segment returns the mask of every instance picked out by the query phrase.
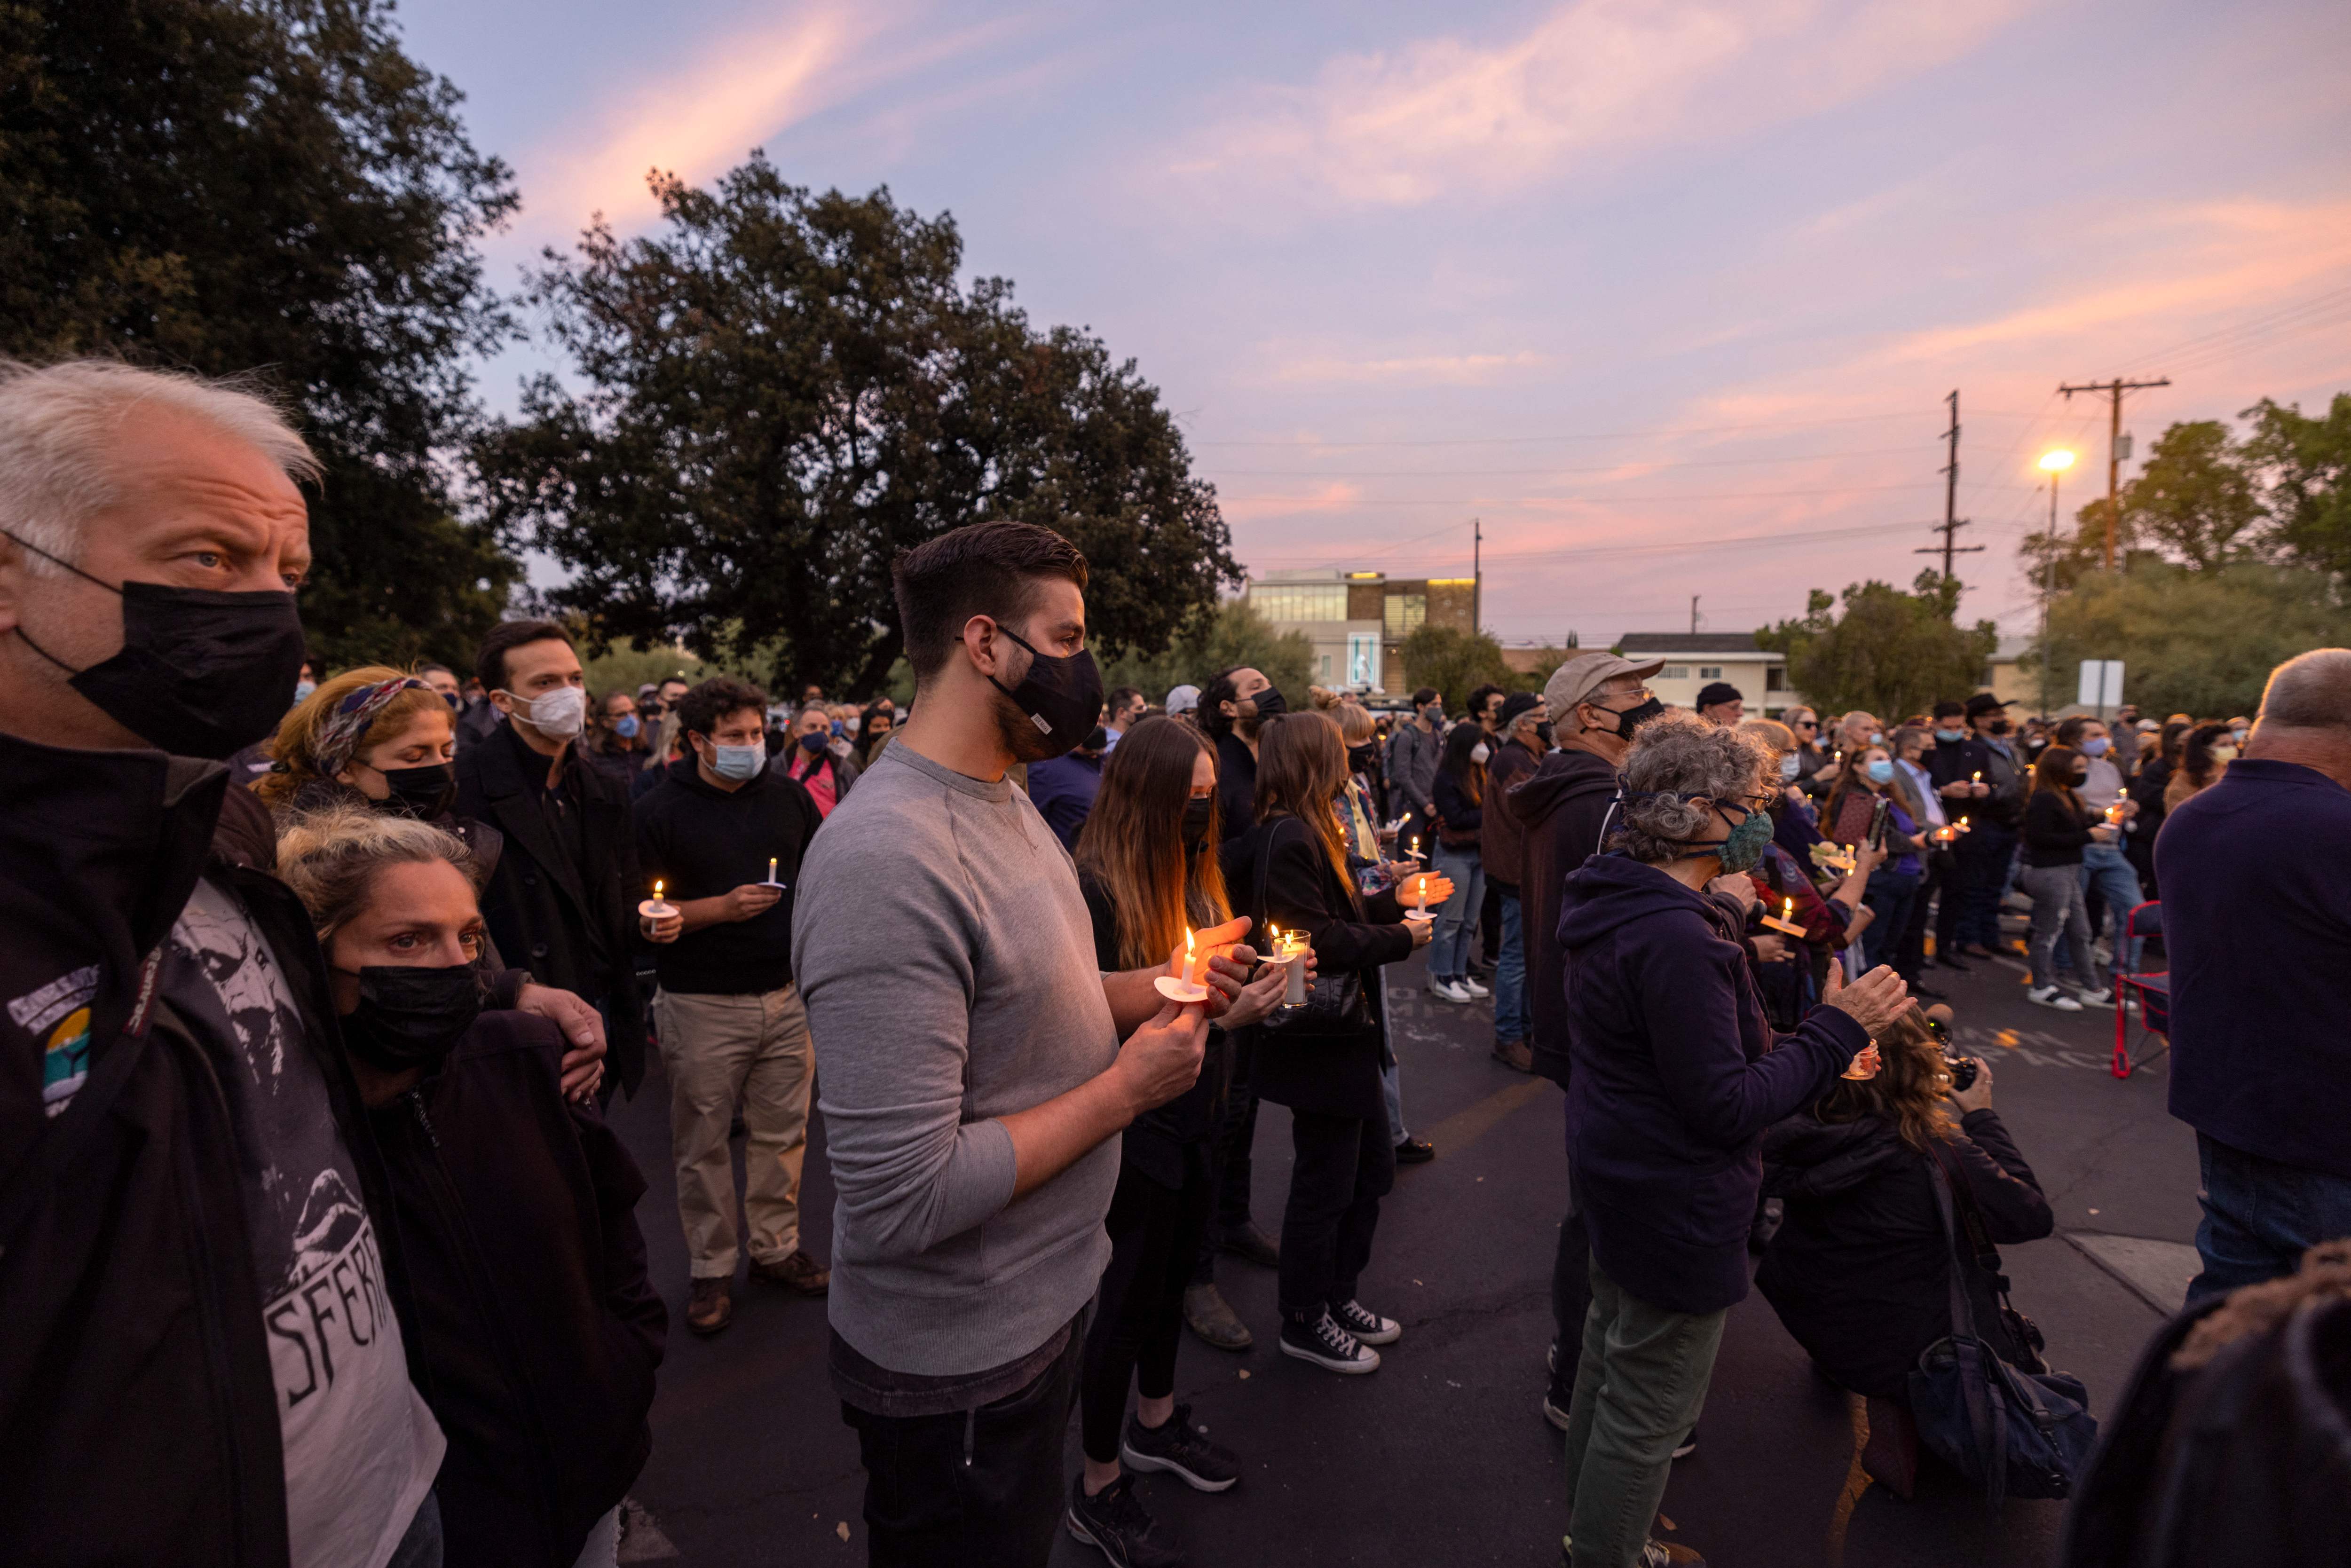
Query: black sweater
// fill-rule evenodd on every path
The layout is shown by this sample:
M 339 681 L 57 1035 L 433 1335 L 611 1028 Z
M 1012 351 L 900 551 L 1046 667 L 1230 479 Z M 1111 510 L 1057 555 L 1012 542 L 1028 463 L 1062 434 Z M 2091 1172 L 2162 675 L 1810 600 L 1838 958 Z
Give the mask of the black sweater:
M 2089 831 L 2094 818 L 2055 789 L 2037 789 L 2027 800 L 2023 815 L 2022 835 L 2023 864 L 2035 868 L 2081 864 L 2083 848 L 2093 841 Z
M 1446 844 L 1456 852 L 1476 852 L 1479 848 L 1483 815 L 1480 803 L 1472 801 L 1459 781 L 1440 767 L 1434 786 L 1434 799 L 1441 822 L 1440 842 L 1445 835 L 1458 836 L 1465 833 L 1470 836 L 1466 842 Z
M 1791 1333 L 1838 1385 L 1865 1395 L 1899 1398 L 1921 1352 L 1952 1332 L 1949 1289 L 1951 1250 L 1942 1228 L 1927 1160 L 1881 1119 L 1825 1124 L 1805 1112 L 1773 1126 L 1763 1138 L 1764 1194 L 1784 1199 L 1785 1219 L 1767 1251 L 1755 1282 Z M 1959 1136 L 1945 1145 L 1946 1164 L 1964 1180 L 1993 1243 L 2009 1244 L 2044 1238 L 2053 1231 L 2053 1217 L 2032 1173 L 1994 1112 L 1987 1108 L 1964 1116 Z M 2001 1325 L 1988 1278 L 1973 1270 L 1970 1292 L 1978 1333 L 2010 1360 L 2022 1355 Z
M 671 764 L 660 784 L 635 807 L 638 853 L 643 877 L 665 880 L 665 896 L 673 900 L 719 896 L 738 886 L 768 880 L 770 857 L 786 891 L 774 905 L 749 919 L 707 925 L 655 948 L 659 984 L 669 992 L 687 994 L 758 994 L 791 984 L 790 955 L 793 895 L 802 855 L 820 822 L 820 812 L 805 787 L 770 766 L 730 793 L 703 780 L 693 755 Z
M 1192 1087 L 1171 1102 L 1140 1114 L 1123 1134 L 1123 1162 L 1165 1187 L 1181 1189 L 1187 1168 L 1187 1147 L 1207 1144 L 1230 1084 L 1233 1059 L 1232 1038 L 1220 1025 L 1210 1023 L 1204 1063 Z M 1114 904 L 1108 892 L 1089 870 L 1080 869 L 1079 879 L 1093 931 L 1099 968 L 1112 974 L 1132 967 L 1121 961 Z

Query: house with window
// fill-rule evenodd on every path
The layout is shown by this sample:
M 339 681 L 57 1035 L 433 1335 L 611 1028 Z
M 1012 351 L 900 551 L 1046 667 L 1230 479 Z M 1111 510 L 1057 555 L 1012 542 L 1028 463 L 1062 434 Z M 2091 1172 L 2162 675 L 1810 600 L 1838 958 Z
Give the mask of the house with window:
M 1750 716 L 1774 716 L 1803 701 L 1789 685 L 1783 654 L 1758 648 L 1751 632 L 1702 633 L 1624 633 L 1615 647 L 1625 659 L 1643 664 L 1662 659 L 1664 666 L 1648 683 L 1657 696 L 1669 705 L 1693 709 L 1699 691 L 1715 681 L 1726 682 L 1740 692 Z
M 1402 659 L 1401 643 L 1424 623 L 1471 631 L 1474 584 L 1471 579 L 1393 579 L 1379 571 L 1327 570 L 1270 572 L 1249 581 L 1245 600 L 1280 632 L 1301 632 L 1311 642 L 1310 679 L 1316 685 L 1372 694 L 1408 692 L 1413 685 Z

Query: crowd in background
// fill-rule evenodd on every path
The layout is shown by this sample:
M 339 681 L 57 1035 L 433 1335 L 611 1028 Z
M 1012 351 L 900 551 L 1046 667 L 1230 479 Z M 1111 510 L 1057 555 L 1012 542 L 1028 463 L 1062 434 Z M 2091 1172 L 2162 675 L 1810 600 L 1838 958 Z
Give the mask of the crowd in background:
M 1174 1395 L 1184 1334 L 1232 1352 L 1271 1325 L 1280 1354 L 1342 1376 L 1376 1373 L 1409 1327 L 1366 1300 L 1396 1167 L 1439 1155 L 1407 1129 L 1389 973 L 1422 949 L 1434 1003 L 1491 1002 L 1495 1061 L 1561 1084 L 1568 1155 L 1541 1413 L 1565 1434 L 1565 1554 L 1583 1568 L 1699 1561 L 1652 1530 L 1672 1460 L 1691 1451 L 1727 1313 L 1754 1282 L 1823 1374 L 1869 1411 L 1869 1472 L 1907 1496 L 1921 1463 L 1949 1463 L 1989 1490 L 2081 1488 L 2072 1560 L 2126 1562 L 2191 1499 L 2237 1507 L 2225 1473 L 2167 1470 L 2142 1451 L 2201 1362 L 2142 1371 L 2147 1401 L 2091 1467 L 2086 1396 L 2009 1298 L 1994 1249 L 2048 1236 L 2052 1211 L 1928 978 L 2004 954 L 2007 901 L 2029 900 L 2030 999 L 2063 1010 L 2108 1004 L 2158 936 L 2177 980 L 2174 1112 L 2197 1127 L 2207 1186 L 2193 1332 L 2255 1382 L 2338 1292 L 2351 1218 L 2340 956 L 2351 930 L 2351 652 L 2319 650 L 2278 669 L 2255 722 L 2011 718 L 1992 694 L 1957 694 L 1921 715 L 1757 716 L 1719 683 L 1680 711 L 1647 689 L 1659 666 L 1580 651 L 1531 692 L 1417 690 L 1401 712 L 1315 687 L 1298 711 L 1260 669 L 1223 669 L 1163 695 L 1104 687 L 1085 644 L 1086 560 L 1061 536 L 1020 523 L 972 524 L 902 554 L 893 571 L 915 701 L 788 702 L 731 674 L 591 694 L 572 632 L 548 620 L 498 622 L 470 669 L 314 666 L 292 599 L 307 551 L 301 442 L 256 399 L 193 379 L 77 364 L 0 377 L 0 727 L 12 1166 L 0 1214 L 0 1424 L 16 1454 L 0 1521 L 21 1560 L 394 1564 L 614 1563 L 669 1324 L 640 1230 L 645 1179 L 601 1115 L 661 1062 L 694 1334 L 727 1330 L 737 1281 L 829 1301 L 829 1376 L 868 1478 L 864 1518 L 874 1563 L 1040 1563 L 1058 1527 L 1127 1568 L 1186 1560 L 1132 1485 L 1139 1470 L 1218 1493 L 1239 1483 L 1249 1433 L 1207 1435 Z M 1295 1153 L 1277 1236 L 1253 1218 L 1251 1155 L 1261 1105 L 1284 1109 Z M 837 1197 L 829 1262 L 802 1243 L 802 1160 L 820 1115 Z M 1251 1328 L 1216 1283 L 1235 1260 L 1277 1270 L 1279 1323 Z M 1973 1416 L 1985 1375 L 2038 1414 L 2001 1435 Z M 2272 1411 L 2270 1443 L 2331 1429 Z M 2138 924 L 2169 882 L 2173 919 Z M 1072 1410 L 1083 1462 L 1061 1469 Z

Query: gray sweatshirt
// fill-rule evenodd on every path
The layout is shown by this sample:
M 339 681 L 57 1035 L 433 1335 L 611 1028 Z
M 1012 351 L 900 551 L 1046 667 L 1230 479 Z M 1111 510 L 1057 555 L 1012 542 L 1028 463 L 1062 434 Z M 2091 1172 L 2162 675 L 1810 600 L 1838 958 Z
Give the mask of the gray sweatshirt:
M 1103 1224 L 1118 1175 L 1120 1141 L 1112 1138 L 1015 1203 L 1012 1140 L 998 1117 L 1041 1104 L 1109 1068 L 1117 1054 L 1116 1033 L 1095 961 L 1091 923 L 1069 855 L 1020 790 L 962 776 L 896 743 L 883 752 L 815 836 L 801 870 L 793 918 L 793 966 L 813 1033 L 829 1156 L 836 1186 L 830 1321 L 842 1341 L 883 1369 L 929 1377 L 987 1372 L 1039 1349 L 1091 1300 L 1111 1252 Z
M 1441 731 L 1432 728 L 1425 731 L 1416 720 L 1398 722 L 1391 736 L 1384 767 L 1391 792 L 1391 810 L 1399 814 L 1419 809 L 1433 800 L 1434 785 L 1445 737 Z

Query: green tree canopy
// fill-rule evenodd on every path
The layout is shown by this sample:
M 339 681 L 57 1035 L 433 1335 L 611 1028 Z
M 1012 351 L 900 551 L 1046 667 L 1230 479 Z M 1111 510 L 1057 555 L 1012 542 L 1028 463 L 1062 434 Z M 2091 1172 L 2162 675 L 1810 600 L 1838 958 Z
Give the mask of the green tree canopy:
M 532 294 L 586 388 L 578 397 L 549 375 L 527 389 L 524 422 L 496 430 L 476 456 L 494 519 L 577 572 L 552 601 L 589 616 L 601 637 L 686 642 L 722 660 L 765 649 L 773 680 L 870 692 L 884 684 L 903 642 L 889 573 L 895 553 L 961 524 L 1003 517 L 1061 530 L 1090 559 L 1089 632 L 1103 653 L 1159 653 L 1238 575 L 1211 486 L 1191 477 L 1184 441 L 1153 388 L 1086 332 L 1033 328 L 1000 278 L 960 285 L 961 244 L 951 217 L 925 218 L 897 206 L 885 189 L 860 198 L 794 188 L 758 152 L 708 190 L 654 175 L 663 226 L 627 242 L 601 224 L 586 231 L 575 258 L 549 251 Z
M 308 497 L 316 566 L 301 604 L 312 646 L 329 664 L 431 656 L 468 668 L 479 632 L 498 615 L 519 568 L 484 530 L 457 519 L 444 474 L 475 419 L 465 365 L 507 340 L 511 318 L 483 284 L 476 242 L 516 208 L 507 167 L 472 148 L 458 120 L 456 89 L 405 57 L 377 0 L 15 0 L 0 6 L 0 351 L 33 361 L 94 353 L 216 375 L 250 374 L 288 401 L 325 464 L 325 483 Z
M 2278 663 L 2314 647 L 2351 645 L 2351 612 L 2326 576 L 2297 566 L 2242 562 L 2207 571 L 2149 561 L 2125 574 L 2095 573 L 2049 606 L 2050 691 L 2060 707 L 2074 697 L 2079 662 L 2094 658 L 2124 660 L 2126 696 L 2148 714 L 2184 712 L 2210 718 L 2254 711 L 2269 673 Z
M 1536 674 L 1511 667 L 1498 641 L 1489 634 L 1425 624 L 1409 634 L 1399 646 L 1405 673 L 1398 688 L 1408 692 L 1425 685 L 1434 687 L 1443 695 L 1448 713 L 1466 710 L 1469 693 L 1487 684 L 1508 691 L 1540 691 L 1567 650 L 1542 649 L 1547 660 Z
M 1277 632 L 1270 622 L 1241 598 L 1220 601 L 1213 611 L 1191 620 L 1164 651 L 1148 656 L 1132 652 L 1108 662 L 1102 670 L 1106 690 L 1124 685 L 1142 691 L 1150 704 L 1162 704 L 1174 685 L 1189 684 L 1205 689 L 1213 674 L 1229 668 L 1255 667 L 1280 689 L 1293 711 L 1307 707 L 1312 651 L 1311 640 L 1301 632 Z
M 2265 501 L 2276 526 L 2278 541 L 2289 559 L 2304 566 L 2342 576 L 2351 575 L 2351 392 L 2337 392 L 2323 416 L 2303 416 L 2297 405 L 2279 405 L 2266 398 L 2244 413 L 2253 425 L 2244 448 L 2247 460 L 2263 478 Z
M 1786 655 L 1790 683 L 1824 715 L 1861 708 L 1887 721 L 1923 710 L 1938 699 L 1961 697 L 1981 688 L 1986 664 L 1997 645 L 1997 629 L 1990 620 L 1964 629 L 1954 622 L 1959 583 L 1931 570 L 1921 573 L 1910 593 L 1876 580 L 1850 585 L 1843 591 L 1843 613 L 1834 612 L 1838 601 L 1823 590 L 1811 591 L 1806 616 L 1761 630 L 1755 634 L 1757 645 Z

